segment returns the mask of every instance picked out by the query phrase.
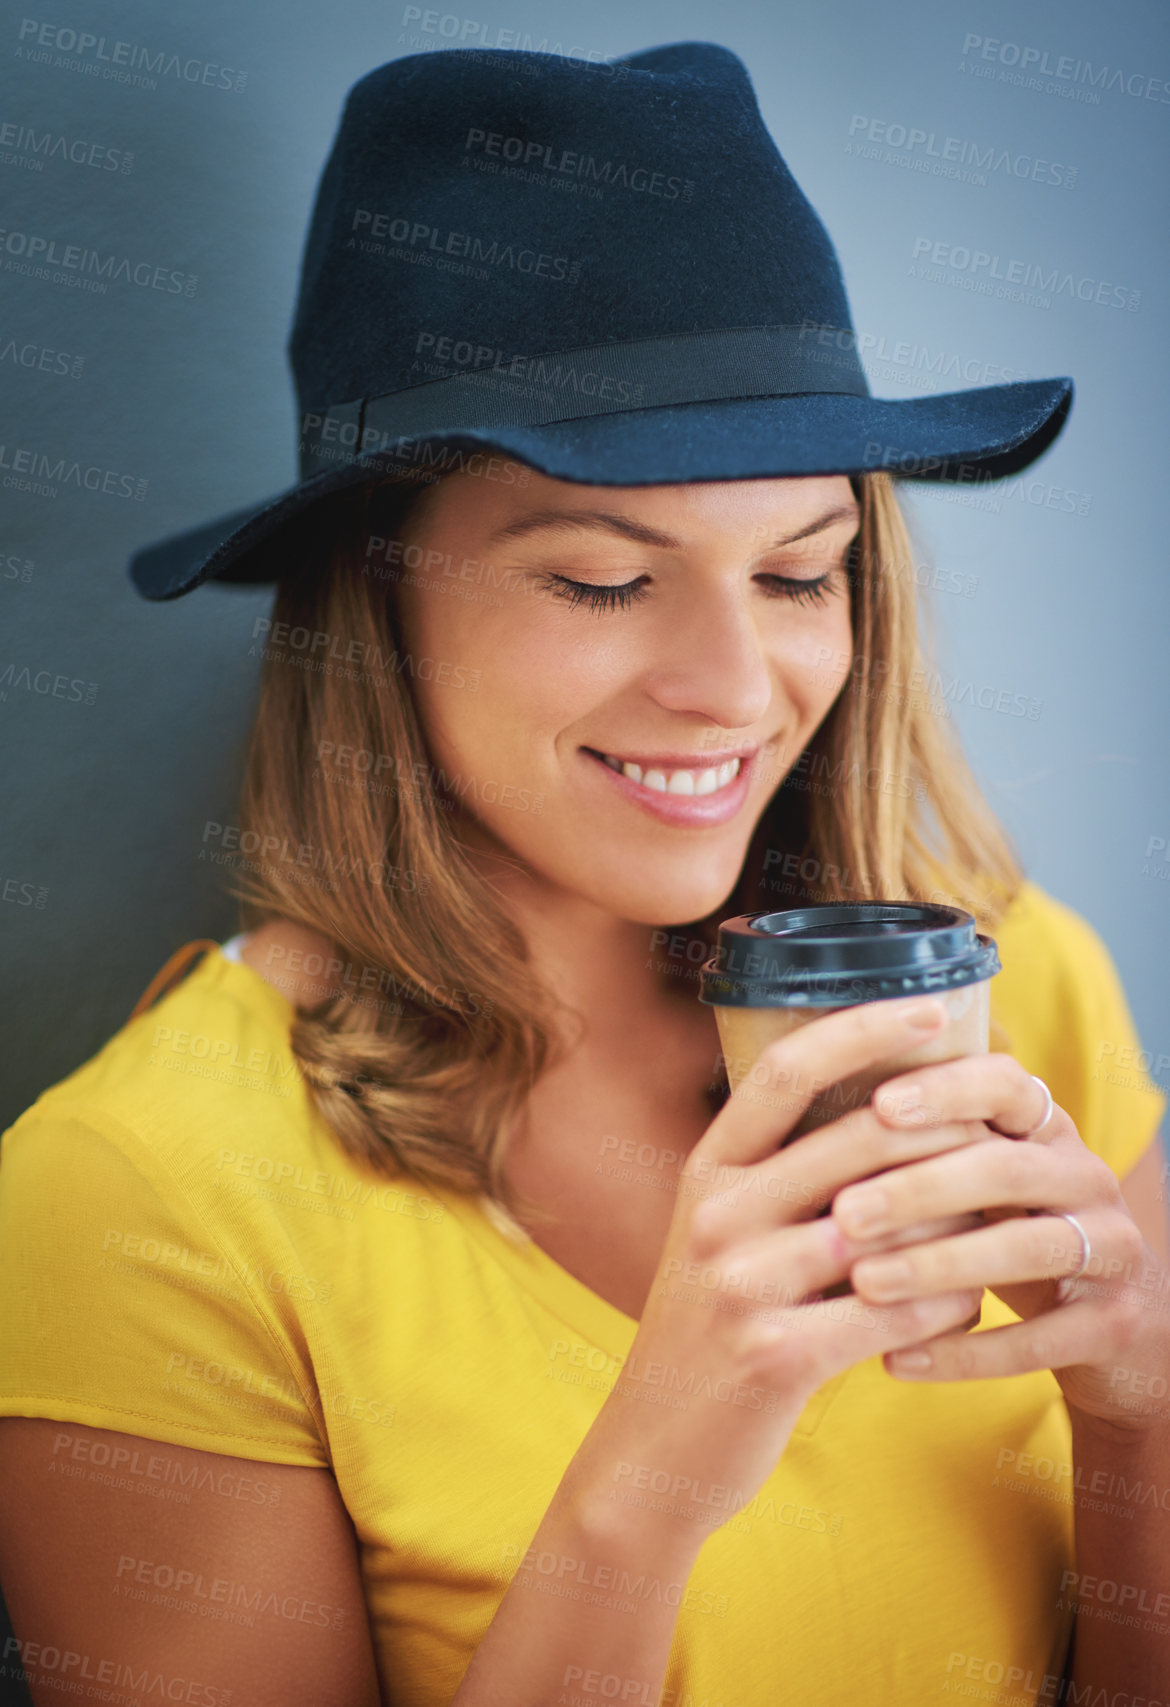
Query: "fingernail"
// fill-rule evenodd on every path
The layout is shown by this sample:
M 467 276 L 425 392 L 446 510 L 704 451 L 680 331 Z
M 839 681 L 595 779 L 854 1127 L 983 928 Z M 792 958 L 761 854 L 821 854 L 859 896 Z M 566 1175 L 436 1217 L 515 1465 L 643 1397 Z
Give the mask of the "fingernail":
M 936 1030 L 947 1017 L 945 1008 L 937 1000 L 931 999 L 906 1010 L 903 1015 L 904 1022 L 913 1029 L 927 1031 Z

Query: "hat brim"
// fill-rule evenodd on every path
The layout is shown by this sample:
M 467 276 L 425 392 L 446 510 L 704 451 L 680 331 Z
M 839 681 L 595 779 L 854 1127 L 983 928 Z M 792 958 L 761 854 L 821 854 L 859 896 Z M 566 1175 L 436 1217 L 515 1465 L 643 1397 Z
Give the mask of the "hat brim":
M 296 546 L 284 531 L 319 499 L 381 475 L 459 468 L 457 455 L 427 460 L 418 455 L 423 445 L 455 452 L 503 454 L 556 479 L 593 485 L 631 486 L 863 473 L 882 469 L 906 479 L 980 483 L 1019 474 L 1057 438 L 1072 406 L 1073 382 L 1067 377 L 990 386 L 906 400 L 823 393 L 696 403 L 582 418 L 539 426 L 438 430 L 412 441 L 409 458 L 377 449 L 313 476 L 278 495 L 143 548 L 131 557 L 130 576 L 140 595 L 155 602 L 183 596 L 208 579 L 240 585 L 266 585 L 280 580 L 282 555 Z

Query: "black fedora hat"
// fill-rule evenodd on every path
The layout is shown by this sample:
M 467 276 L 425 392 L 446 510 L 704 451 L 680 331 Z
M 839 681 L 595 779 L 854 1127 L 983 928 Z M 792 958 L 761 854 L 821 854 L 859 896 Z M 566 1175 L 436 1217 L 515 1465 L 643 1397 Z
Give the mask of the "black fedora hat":
M 493 459 L 513 459 L 564 481 L 632 485 L 889 470 L 911 480 L 994 480 L 1026 468 L 1059 434 L 1072 402 L 1070 378 L 1014 382 L 895 401 L 870 396 L 834 246 L 765 129 L 744 64 L 724 47 L 687 41 L 600 64 L 523 51 L 452 50 L 400 58 L 366 75 L 350 91 L 311 215 L 289 352 L 299 405 L 300 477 L 287 491 L 136 552 L 129 572 L 140 594 L 156 601 L 182 596 L 207 579 L 254 584 L 276 581 L 308 509 L 333 493 L 380 475 L 432 478 L 454 469 L 490 473 Z

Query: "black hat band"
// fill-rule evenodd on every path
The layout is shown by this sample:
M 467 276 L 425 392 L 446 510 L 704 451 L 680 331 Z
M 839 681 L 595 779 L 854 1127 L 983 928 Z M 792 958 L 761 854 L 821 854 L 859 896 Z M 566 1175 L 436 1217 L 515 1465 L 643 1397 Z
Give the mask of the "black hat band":
M 493 365 L 312 412 L 302 416 L 301 479 L 320 469 L 453 424 L 472 430 L 505 426 L 531 426 L 696 402 L 813 393 L 870 396 L 852 329 L 841 328 L 847 338 L 824 340 L 825 327 L 809 324 L 726 328 L 624 341 L 499 360 L 500 352 L 487 349 Z

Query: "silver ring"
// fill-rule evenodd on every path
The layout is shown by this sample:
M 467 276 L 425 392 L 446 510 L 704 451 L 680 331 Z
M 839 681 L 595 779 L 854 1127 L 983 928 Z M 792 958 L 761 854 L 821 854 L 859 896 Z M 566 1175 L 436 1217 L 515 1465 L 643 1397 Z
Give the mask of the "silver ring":
M 1041 1088 L 1046 1099 L 1046 1107 L 1044 1115 L 1040 1122 L 1027 1133 L 1018 1136 L 1022 1138 L 1030 1138 L 1042 1130 L 1052 1116 L 1054 1105 L 1052 1095 L 1046 1083 L 1036 1075 L 1030 1075 L 1035 1083 Z
M 1091 1248 L 1088 1236 L 1080 1222 L 1075 1216 L 1068 1212 L 1048 1211 L 1046 1212 L 1064 1219 L 1077 1231 L 1082 1243 L 1082 1259 L 1080 1265 L 1075 1272 L 1061 1278 L 1060 1285 L 1079 1279 L 1087 1270 L 1091 1259 Z

